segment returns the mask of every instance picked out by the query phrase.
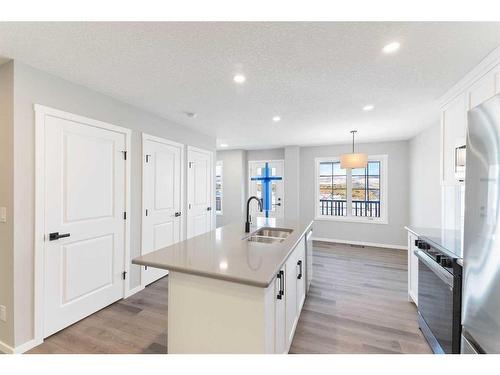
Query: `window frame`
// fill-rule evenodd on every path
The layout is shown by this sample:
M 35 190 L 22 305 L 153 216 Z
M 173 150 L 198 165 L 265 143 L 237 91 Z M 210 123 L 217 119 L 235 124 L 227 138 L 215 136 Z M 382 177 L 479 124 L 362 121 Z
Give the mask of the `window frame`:
M 215 211 L 216 215 L 222 216 L 223 215 L 223 211 L 224 203 L 223 205 L 224 191 L 224 164 L 222 160 L 218 160 L 216 161 L 215 178 Z M 219 189 L 221 193 L 220 202 L 220 206 L 221 208 L 218 212 L 216 203 L 217 201 L 217 167 L 220 166 L 221 168 L 220 179 L 221 177 L 221 188 Z
M 325 162 L 340 162 L 340 156 L 326 157 L 319 157 L 315 158 L 315 201 L 314 205 L 315 215 L 315 220 L 326 221 L 337 221 L 359 223 L 388 224 L 388 154 L 380 154 L 378 155 L 368 155 L 368 161 L 376 161 L 380 162 L 380 178 L 379 182 L 380 196 L 380 218 L 361 216 L 352 216 L 352 169 L 346 169 L 346 174 L 347 178 L 346 185 L 347 194 L 346 201 L 347 207 L 346 216 L 321 215 L 319 200 L 320 196 L 320 163 Z

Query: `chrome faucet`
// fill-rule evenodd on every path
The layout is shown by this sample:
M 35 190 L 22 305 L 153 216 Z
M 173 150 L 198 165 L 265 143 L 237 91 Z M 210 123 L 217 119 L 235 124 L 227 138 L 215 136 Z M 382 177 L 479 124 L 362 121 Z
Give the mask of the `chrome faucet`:
M 248 199 L 247 204 L 246 215 L 245 232 L 248 233 L 250 232 L 250 220 L 249 209 L 250 203 L 253 199 L 257 200 L 259 207 L 260 212 L 264 211 L 263 210 L 263 207 L 262 200 L 255 196 L 252 196 Z

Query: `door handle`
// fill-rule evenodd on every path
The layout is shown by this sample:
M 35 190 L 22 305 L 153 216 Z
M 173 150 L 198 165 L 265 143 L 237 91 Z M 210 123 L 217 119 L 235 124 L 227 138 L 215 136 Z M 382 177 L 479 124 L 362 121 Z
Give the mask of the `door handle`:
M 275 206 L 281 206 L 281 203 L 275 203 L 277 204 L 272 204 Z
M 301 279 L 302 277 L 302 260 L 299 260 L 297 263 L 297 264 L 299 267 L 299 274 L 297 275 L 297 279 Z
M 207 211 L 211 211 L 213 209 L 211 207 L 207 207 Z
M 49 234 L 49 241 L 53 241 L 62 238 L 70 237 L 70 233 L 60 234 L 58 233 L 60 232 L 54 232 Z
M 174 216 L 177 217 L 181 216 L 181 212 L 175 212 Z

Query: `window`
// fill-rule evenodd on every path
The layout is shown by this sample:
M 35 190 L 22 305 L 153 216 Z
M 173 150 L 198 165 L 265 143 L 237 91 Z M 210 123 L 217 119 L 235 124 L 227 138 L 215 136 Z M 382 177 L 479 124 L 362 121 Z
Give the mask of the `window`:
M 386 199 L 387 191 L 386 185 L 387 177 L 387 155 L 369 156 L 367 168 L 347 169 L 341 169 L 339 157 L 316 159 L 316 219 L 336 220 L 387 223 L 387 203 Z
M 216 174 L 215 178 L 216 186 L 215 193 L 216 191 L 216 214 L 222 215 L 222 209 L 223 187 L 223 162 L 221 161 L 217 161 L 216 166 Z

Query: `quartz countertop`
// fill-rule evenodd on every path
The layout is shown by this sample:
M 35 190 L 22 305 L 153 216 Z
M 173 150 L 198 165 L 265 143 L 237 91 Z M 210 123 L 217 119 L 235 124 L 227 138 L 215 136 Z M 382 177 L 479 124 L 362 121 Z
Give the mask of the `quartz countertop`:
M 265 287 L 269 286 L 293 249 L 311 226 L 312 222 L 301 224 L 295 221 L 270 218 L 257 218 L 256 224 L 252 226 L 250 233 L 244 233 L 244 223 L 236 223 L 227 225 L 206 233 L 133 259 L 132 263 L 135 264 L 218 279 L 260 287 Z M 283 242 L 270 244 L 249 241 L 245 238 L 262 227 L 285 228 L 293 230 Z
M 435 228 L 426 228 L 410 226 L 406 226 L 405 228 L 416 235 L 420 239 L 427 242 L 442 252 L 455 258 L 462 259 L 462 244 L 460 231 L 450 230 Z

